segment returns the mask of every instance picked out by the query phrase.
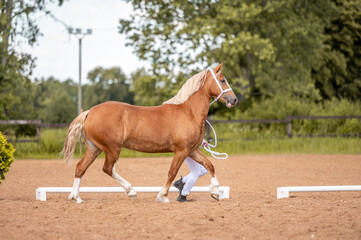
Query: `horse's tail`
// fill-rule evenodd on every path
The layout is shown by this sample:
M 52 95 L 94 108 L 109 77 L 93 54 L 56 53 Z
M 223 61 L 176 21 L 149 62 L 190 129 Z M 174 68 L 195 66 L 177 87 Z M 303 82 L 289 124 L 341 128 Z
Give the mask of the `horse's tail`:
M 82 135 L 85 139 L 84 124 L 85 120 L 89 110 L 83 112 L 73 120 L 69 127 L 67 135 L 62 152 L 59 154 L 64 157 L 62 158 L 69 164 L 71 164 L 73 160 L 73 157 L 77 141 L 80 140 L 80 139 Z

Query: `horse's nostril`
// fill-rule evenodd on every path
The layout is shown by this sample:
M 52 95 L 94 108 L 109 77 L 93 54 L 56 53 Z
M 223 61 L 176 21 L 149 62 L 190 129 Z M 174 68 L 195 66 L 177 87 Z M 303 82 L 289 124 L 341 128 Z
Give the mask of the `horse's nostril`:
M 236 97 L 234 100 L 234 104 L 235 104 L 239 101 L 238 100 Z

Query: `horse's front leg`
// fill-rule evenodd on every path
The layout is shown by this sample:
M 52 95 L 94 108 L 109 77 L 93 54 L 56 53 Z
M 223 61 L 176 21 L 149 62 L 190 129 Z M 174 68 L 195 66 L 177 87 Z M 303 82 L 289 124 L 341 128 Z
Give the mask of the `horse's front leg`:
M 220 196 L 219 188 L 219 184 L 215 174 L 215 170 L 213 165 L 210 160 L 207 159 L 203 154 L 200 149 L 197 149 L 190 152 L 189 156 L 200 164 L 204 166 L 209 172 L 211 176 L 210 192 L 212 197 L 217 200 L 219 200 L 219 194 Z
M 168 196 L 169 189 L 171 185 L 181 166 L 186 157 L 188 156 L 189 150 L 184 150 L 180 151 L 176 151 L 172 162 L 170 168 L 168 172 L 168 178 L 165 184 L 157 196 L 156 201 L 161 202 L 170 202 Z

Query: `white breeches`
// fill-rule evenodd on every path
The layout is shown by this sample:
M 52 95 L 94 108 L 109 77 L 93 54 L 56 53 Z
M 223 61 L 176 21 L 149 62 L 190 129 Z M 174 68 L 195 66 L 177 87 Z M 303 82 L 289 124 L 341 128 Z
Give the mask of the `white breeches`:
M 209 172 L 203 167 L 203 166 L 192 159 L 193 158 L 187 157 L 185 160 L 185 161 L 191 172 L 187 175 L 188 176 L 183 177 L 183 181 L 185 184 L 181 193 L 183 196 L 187 196 L 199 177 Z

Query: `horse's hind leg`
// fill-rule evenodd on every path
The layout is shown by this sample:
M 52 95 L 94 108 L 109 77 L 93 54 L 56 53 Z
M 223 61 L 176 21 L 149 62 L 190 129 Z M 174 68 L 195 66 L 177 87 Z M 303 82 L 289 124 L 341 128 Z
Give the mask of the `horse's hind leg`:
M 70 200 L 74 199 L 77 203 L 81 203 L 83 202 L 79 195 L 80 182 L 82 177 L 85 173 L 89 166 L 93 163 L 96 158 L 101 152 L 102 151 L 87 139 L 86 142 L 86 151 L 83 157 L 78 163 L 76 167 L 75 176 L 72 192 L 70 194 L 68 198 Z
M 137 193 L 136 192 L 129 182 L 127 181 L 123 178 L 116 172 L 116 168 L 115 164 L 119 157 L 120 152 L 121 148 L 118 150 L 106 151 L 105 154 L 106 156 L 103 168 L 103 171 L 106 173 L 122 185 L 125 190 L 128 197 L 136 197 Z

